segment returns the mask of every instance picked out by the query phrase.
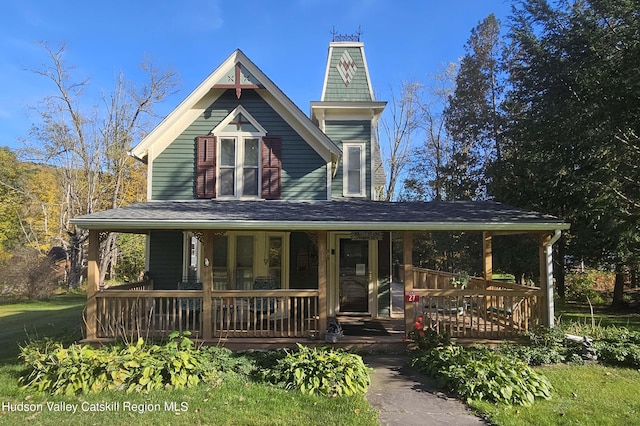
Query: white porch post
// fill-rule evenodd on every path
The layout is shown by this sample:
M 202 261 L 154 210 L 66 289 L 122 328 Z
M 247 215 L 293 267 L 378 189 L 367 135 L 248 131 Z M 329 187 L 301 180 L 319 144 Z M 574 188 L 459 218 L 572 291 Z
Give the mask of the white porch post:
M 86 325 L 86 339 L 90 341 L 97 339 L 97 302 L 96 295 L 99 290 L 99 270 L 98 266 L 99 248 L 99 231 L 90 229 L 88 239 L 88 253 L 87 276 L 87 286 Z
M 403 248 L 404 270 L 404 308 L 405 330 L 405 335 L 412 330 L 415 318 L 415 314 L 413 306 L 413 302 L 408 302 L 406 295 L 412 292 L 414 288 L 414 279 L 412 254 L 413 248 L 413 232 L 409 231 L 403 231 Z
M 553 265 L 552 255 L 553 251 L 552 246 L 559 236 L 559 231 L 557 231 L 557 237 L 552 237 L 549 233 L 541 234 L 539 248 L 540 270 L 540 275 L 541 287 L 544 293 L 543 302 L 543 309 L 542 316 L 543 324 L 548 327 L 555 327 L 554 296 Z

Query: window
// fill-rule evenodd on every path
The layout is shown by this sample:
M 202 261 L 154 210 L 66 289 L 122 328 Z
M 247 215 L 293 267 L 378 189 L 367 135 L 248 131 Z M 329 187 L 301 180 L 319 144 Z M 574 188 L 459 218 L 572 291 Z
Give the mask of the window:
M 219 137 L 219 150 L 220 154 L 218 167 L 219 173 L 217 181 L 218 183 L 217 193 L 219 197 L 259 197 L 260 139 L 255 137 Z
M 346 197 L 365 197 L 366 176 L 365 172 L 366 168 L 365 157 L 365 142 L 348 142 L 343 144 L 344 159 L 343 160 L 343 195 Z
M 288 244 L 284 233 L 270 233 L 260 232 L 256 234 L 229 232 L 222 236 L 214 236 L 213 241 L 213 255 L 212 259 L 214 290 L 253 290 L 256 277 L 265 276 L 273 276 L 279 288 L 285 288 L 287 263 L 285 254 L 288 249 Z
M 197 198 L 253 198 L 276 199 L 281 198 L 282 142 L 280 137 L 266 135 L 266 130 L 246 112 L 242 106 L 238 106 L 207 135 L 196 137 L 197 151 L 195 193 Z

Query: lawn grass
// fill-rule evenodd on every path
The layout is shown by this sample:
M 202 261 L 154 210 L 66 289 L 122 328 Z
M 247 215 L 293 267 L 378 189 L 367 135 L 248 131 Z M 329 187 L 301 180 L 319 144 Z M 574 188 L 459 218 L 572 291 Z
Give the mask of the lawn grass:
M 590 311 L 590 307 L 586 304 L 570 303 L 559 304 L 556 308 L 556 315 L 561 325 L 567 325 L 573 322 L 590 326 L 592 323 L 592 318 L 596 326 L 607 326 L 624 327 L 634 331 L 640 331 L 640 312 L 628 310 L 624 311 L 613 310 L 608 306 L 594 305 L 593 319 Z
M 0 304 L 0 343 L 0 364 L 15 363 L 20 350 L 20 346 L 27 342 L 45 337 L 70 340 L 78 340 L 82 338 L 81 328 L 82 324 L 82 313 L 87 297 L 83 295 L 59 295 L 50 300 L 38 301 L 28 301 L 10 304 Z
M 201 385 L 190 389 L 153 391 L 149 393 L 106 392 L 73 396 L 55 396 L 21 388 L 17 382 L 24 369 L 17 361 L 20 345 L 35 338 L 52 337 L 66 341 L 82 338 L 79 332 L 82 324 L 81 314 L 85 301 L 84 296 L 59 296 L 51 300 L 0 305 L 0 390 L 0 417 L 0 424 L 61 425 L 108 424 L 112 425 L 205 424 L 238 425 L 318 425 L 331 424 L 368 426 L 379 424 L 376 410 L 371 407 L 363 395 L 333 398 L 303 395 L 296 391 L 288 391 L 265 384 L 226 379 L 215 386 Z M 34 404 L 42 409 L 33 412 L 15 411 L 5 405 Z M 63 403 L 71 407 L 77 405 L 77 411 L 53 411 L 54 403 Z M 86 410 L 99 403 L 111 405 L 112 411 L 97 412 Z M 149 406 L 154 409 L 141 412 L 133 407 Z M 120 403 L 116 411 L 114 403 Z
M 640 372 L 632 369 L 613 368 L 597 365 L 578 366 L 574 365 L 556 365 L 536 368 L 550 380 L 555 389 L 552 399 L 548 401 L 538 401 L 530 407 L 514 407 L 498 406 L 484 402 L 474 402 L 470 405 L 476 410 L 485 414 L 492 423 L 502 426 L 539 425 L 596 425 L 600 426 L 615 425 L 640 425 Z
M 0 410 L 0 424 L 60 425 L 99 424 L 120 425 L 197 424 L 244 425 L 327 425 L 332 424 L 369 426 L 378 424 L 377 413 L 362 396 L 330 398 L 304 395 L 294 391 L 287 391 L 264 384 L 227 380 L 216 386 L 199 386 L 189 389 L 156 391 L 146 394 L 127 394 L 120 392 L 106 392 L 74 396 L 52 396 L 18 388 L 16 381 L 21 369 L 16 365 L 0 367 L 0 402 L 42 404 L 42 410 L 35 412 L 13 412 Z M 46 403 L 78 404 L 77 413 L 51 411 Z M 112 404 L 112 411 L 94 412 L 86 410 L 96 403 Z M 131 409 L 140 405 L 153 408 L 146 411 Z M 175 408 L 171 406 L 172 401 L 176 403 Z M 115 410 L 116 401 L 120 406 Z

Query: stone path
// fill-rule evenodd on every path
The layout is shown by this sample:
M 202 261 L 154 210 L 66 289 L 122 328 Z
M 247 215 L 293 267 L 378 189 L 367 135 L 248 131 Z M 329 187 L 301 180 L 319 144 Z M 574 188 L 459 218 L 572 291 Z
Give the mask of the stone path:
M 371 375 L 372 382 L 366 396 L 369 402 L 380 411 L 379 418 L 382 425 L 395 425 L 412 426 L 438 425 L 475 426 L 488 424 L 476 416 L 460 401 L 441 392 L 425 377 L 411 367 L 409 355 L 393 355 L 368 355 L 363 357 L 366 364 L 374 369 Z

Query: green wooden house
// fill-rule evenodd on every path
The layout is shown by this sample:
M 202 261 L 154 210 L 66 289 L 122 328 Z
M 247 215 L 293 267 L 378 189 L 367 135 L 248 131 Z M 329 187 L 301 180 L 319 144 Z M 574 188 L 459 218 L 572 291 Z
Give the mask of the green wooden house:
M 419 203 L 378 201 L 385 180 L 376 128 L 387 102 L 375 100 L 363 44 L 359 41 L 333 41 L 329 46 L 321 99 L 310 103 L 309 117 L 241 51 L 237 49 L 169 114 L 130 154 L 147 165 L 147 202 L 75 218 L 73 224 L 89 230 L 87 340 L 106 339 L 135 333 L 161 335 L 174 330 L 190 330 L 205 341 L 257 338 L 269 342 L 323 339 L 329 317 L 382 320 L 394 317 L 392 306 L 391 235 L 403 236 L 401 322 L 409 327 L 418 315 L 458 337 L 510 336 L 538 323 L 553 325 L 551 245 L 567 225 L 553 217 L 492 202 Z M 412 267 L 413 234 L 422 231 L 482 231 L 484 276 L 471 279 L 466 289 L 454 288 L 451 274 Z M 105 288 L 98 280 L 97 260 L 100 235 L 106 232 L 129 232 L 147 235 L 146 281 Z M 505 234 L 533 234 L 539 239 L 540 287 L 528 287 L 492 281 L 492 237 Z M 399 340 L 406 330 L 386 338 Z

